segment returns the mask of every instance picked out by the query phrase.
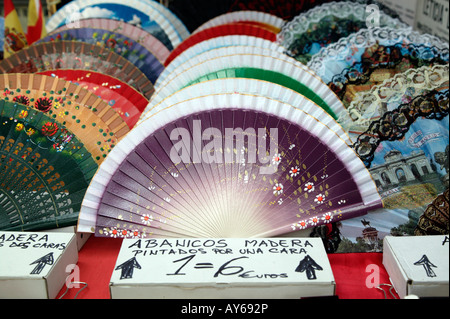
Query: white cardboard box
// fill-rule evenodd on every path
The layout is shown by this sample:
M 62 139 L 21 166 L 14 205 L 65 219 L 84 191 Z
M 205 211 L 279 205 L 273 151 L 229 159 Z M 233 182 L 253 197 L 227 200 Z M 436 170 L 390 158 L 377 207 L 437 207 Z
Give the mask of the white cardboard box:
M 54 299 L 62 288 L 69 273 L 66 273 L 66 266 L 77 264 L 78 258 L 78 254 L 76 238 L 75 234 L 71 233 L 11 232 L 0 232 L 0 299 Z
M 415 295 L 421 298 L 426 297 L 449 297 L 449 236 L 424 236 L 402 237 L 393 237 L 389 236 L 384 238 L 383 264 L 388 272 L 391 282 L 402 300 L 406 295 Z
M 297 239 L 291 238 L 269 239 L 127 239 L 123 242 L 110 283 L 111 298 L 125 299 L 129 298 L 168 299 L 297 299 L 305 297 L 333 296 L 335 292 L 335 282 L 331 267 L 321 239 L 315 238 Z

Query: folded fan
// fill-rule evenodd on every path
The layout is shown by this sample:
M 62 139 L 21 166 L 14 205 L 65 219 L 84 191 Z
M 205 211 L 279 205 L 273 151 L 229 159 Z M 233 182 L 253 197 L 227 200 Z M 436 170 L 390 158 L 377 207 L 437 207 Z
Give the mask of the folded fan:
M 262 97 L 227 94 L 197 98 L 175 105 L 167 105 L 167 111 L 160 112 L 131 131 L 122 142 L 117 145 L 99 169 L 85 197 L 79 219 L 78 230 L 104 236 L 135 237 L 157 236 L 171 237 L 190 236 L 201 237 L 274 236 L 300 229 L 360 215 L 380 206 L 380 199 L 373 180 L 351 148 L 332 131 L 312 117 L 287 104 Z
M 76 224 L 81 203 L 91 179 L 98 167 L 96 163 L 81 141 L 61 124 L 45 114 L 33 108 L 14 102 L 0 100 L 0 230 L 31 230 L 46 229 Z
M 36 44 L 21 51 L 0 62 L 0 72 L 5 73 L 33 73 L 58 69 L 78 69 L 89 70 L 109 75 L 120 79 L 136 89 L 147 98 L 150 99 L 154 91 L 153 85 L 149 79 L 136 67 L 131 63 L 122 57 L 102 47 L 85 43 L 72 41 L 55 42 Z

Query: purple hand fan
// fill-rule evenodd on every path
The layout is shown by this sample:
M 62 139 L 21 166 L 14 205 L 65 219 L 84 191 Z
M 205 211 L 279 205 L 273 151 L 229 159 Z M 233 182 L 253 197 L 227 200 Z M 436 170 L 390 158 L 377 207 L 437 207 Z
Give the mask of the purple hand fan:
M 156 114 L 130 132 L 113 150 L 99 169 L 91 184 L 83 202 L 78 225 L 79 232 L 95 232 L 98 236 L 129 237 L 255 237 L 274 236 L 366 214 L 368 210 L 381 207 L 381 201 L 372 178 L 352 149 L 331 130 L 311 116 L 287 104 L 264 97 L 234 94 L 221 94 L 193 99 L 174 105 L 167 105 L 164 111 Z

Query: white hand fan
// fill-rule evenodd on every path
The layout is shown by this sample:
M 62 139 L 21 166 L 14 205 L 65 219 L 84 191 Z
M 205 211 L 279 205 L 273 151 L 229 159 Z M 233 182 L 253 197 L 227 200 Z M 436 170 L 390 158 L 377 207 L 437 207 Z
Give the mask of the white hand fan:
M 153 105 L 182 88 L 200 80 L 217 78 L 222 77 L 253 77 L 280 84 L 291 88 L 301 93 L 319 105 L 336 118 L 345 116 L 346 111 L 340 101 L 324 83 L 304 66 L 293 59 L 275 51 L 253 47 L 239 47 L 226 47 L 208 51 L 188 61 L 175 70 L 156 88 L 158 93 L 154 97 L 141 116 L 139 123 L 151 114 Z M 243 75 L 238 75 L 238 69 L 244 69 Z
M 50 32 L 64 25 L 69 25 L 73 28 L 78 28 L 77 22 L 82 19 L 101 18 L 107 18 L 117 20 L 122 20 L 128 23 L 141 27 L 155 36 L 171 50 L 180 44 L 188 35 L 187 31 L 179 21 L 175 22 L 173 15 L 169 17 L 165 15 L 167 10 L 163 12 L 159 11 L 160 7 L 156 8 L 155 2 L 147 0 L 142 1 L 136 0 L 130 0 L 125 3 L 120 0 L 76 0 L 70 2 L 58 10 L 48 21 L 46 25 L 47 32 Z M 183 29 L 178 31 L 177 27 Z
M 235 94 L 224 94 L 193 99 L 176 105 L 167 105 L 167 111 L 158 113 L 134 129 L 114 149 L 97 172 L 84 199 L 78 226 L 80 232 L 95 232 L 99 236 L 128 237 L 179 237 L 183 236 L 208 237 L 256 237 L 273 236 L 364 214 L 369 210 L 380 207 L 380 198 L 371 177 L 351 148 L 332 131 L 312 117 L 287 104 L 266 98 Z
M 152 114 L 162 111 L 168 105 L 173 105 L 206 95 L 227 94 L 243 94 L 255 96 L 262 96 L 288 104 L 295 108 L 298 108 L 300 112 L 304 112 L 312 116 L 336 133 L 336 134 L 349 145 L 353 144 L 347 134 L 336 120 L 316 104 L 306 98 L 302 94 L 278 84 L 261 80 L 249 78 L 224 78 L 200 82 L 186 87 L 176 92 L 155 105 Z
M 214 18 L 206 22 L 196 29 L 193 33 L 199 32 L 204 30 L 215 26 L 238 22 L 255 24 L 256 25 L 265 27 L 276 33 L 279 33 L 285 22 L 283 19 L 271 14 L 259 11 L 255 11 L 243 10 L 245 11 L 240 11 L 225 13 Z
M 231 46 L 242 46 L 259 47 L 276 51 L 283 53 L 284 48 L 273 42 L 259 37 L 236 35 L 224 36 L 210 39 L 203 41 L 184 51 L 168 65 L 165 68 L 156 81 L 155 86 L 159 86 L 166 78 L 171 73 L 182 64 L 202 53 L 219 48 Z

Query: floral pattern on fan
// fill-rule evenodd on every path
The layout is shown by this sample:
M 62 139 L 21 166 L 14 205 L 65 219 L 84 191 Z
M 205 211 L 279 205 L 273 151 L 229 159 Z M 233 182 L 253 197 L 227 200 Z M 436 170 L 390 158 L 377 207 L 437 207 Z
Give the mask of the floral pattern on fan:
M 319 141 L 307 130 L 292 122 L 259 112 L 250 112 L 244 109 L 229 109 L 204 112 L 176 120 L 148 137 L 123 162 L 110 181 L 102 198 L 97 217 L 96 234 L 100 236 L 131 237 L 173 236 L 179 234 L 191 236 L 235 236 L 239 235 L 262 236 L 286 233 L 303 227 L 305 220 L 308 227 L 325 224 L 367 213 L 368 206 L 359 206 L 362 200 L 361 195 L 354 179 L 343 163 L 327 144 Z M 194 127 L 193 139 L 196 135 L 197 124 L 200 132 L 210 132 L 214 138 L 212 142 L 183 140 L 175 144 L 169 137 L 178 134 L 185 137 Z M 174 158 L 172 152 L 174 148 L 181 152 Z M 186 148 L 186 143 L 194 144 L 194 149 Z M 227 128 L 233 128 L 223 135 L 219 132 L 227 132 Z M 211 147 L 217 147 L 212 153 Z

